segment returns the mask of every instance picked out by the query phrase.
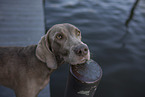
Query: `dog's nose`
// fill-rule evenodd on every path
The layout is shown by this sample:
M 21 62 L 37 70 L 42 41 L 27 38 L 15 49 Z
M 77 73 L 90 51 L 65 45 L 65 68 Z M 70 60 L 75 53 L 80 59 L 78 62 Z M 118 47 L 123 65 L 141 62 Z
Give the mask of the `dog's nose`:
M 84 56 L 88 54 L 88 46 L 83 44 L 80 45 L 74 48 L 74 51 L 76 55 L 80 56 Z

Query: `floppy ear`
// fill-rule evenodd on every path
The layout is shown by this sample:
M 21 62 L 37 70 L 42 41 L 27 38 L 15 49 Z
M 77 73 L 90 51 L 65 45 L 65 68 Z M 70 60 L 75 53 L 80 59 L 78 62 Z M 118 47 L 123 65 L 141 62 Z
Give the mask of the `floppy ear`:
M 38 59 L 47 64 L 48 67 L 52 69 L 56 69 L 57 67 L 57 63 L 54 55 L 50 50 L 48 47 L 49 47 L 48 44 L 49 46 L 48 42 L 46 43 L 47 40 L 46 39 L 46 36 L 43 36 L 39 42 L 36 49 L 36 55 Z

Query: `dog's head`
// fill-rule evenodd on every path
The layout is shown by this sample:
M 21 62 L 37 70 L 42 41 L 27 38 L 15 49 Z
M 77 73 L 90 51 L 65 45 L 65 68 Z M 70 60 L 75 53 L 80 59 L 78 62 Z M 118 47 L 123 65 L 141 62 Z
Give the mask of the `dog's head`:
M 47 63 L 48 67 L 53 68 L 51 69 L 56 69 L 57 66 L 55 57 L 58 56 L 64 60 L 66 62 L 72 65 L 81 64 L 85 62 L 90 59 L 90 52 L 87 45 L 81 41 L 81 34 L 80 30 L 76 27 L 70 24 L 64 23 L 66 24 L 59 24 L 55 25 L 49 29 L 49 30 L 45 36 L 43 36 L 38 45 L 36 51 L 36 56 L 42 61 Z

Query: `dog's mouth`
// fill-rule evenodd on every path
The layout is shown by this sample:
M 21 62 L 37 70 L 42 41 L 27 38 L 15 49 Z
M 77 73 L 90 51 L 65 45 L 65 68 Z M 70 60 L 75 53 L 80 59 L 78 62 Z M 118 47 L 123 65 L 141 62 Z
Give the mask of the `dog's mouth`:
M 88 60 L 89 59 L 84 58 L 80 60 L 81 61 L 71 63 L 70 61 L 71 66 L 72 65 L 78 65 L 86 63 Z
M 81 64 L 86 62 L 87 61 L 89 60 L 84 58 L 80 61 Z

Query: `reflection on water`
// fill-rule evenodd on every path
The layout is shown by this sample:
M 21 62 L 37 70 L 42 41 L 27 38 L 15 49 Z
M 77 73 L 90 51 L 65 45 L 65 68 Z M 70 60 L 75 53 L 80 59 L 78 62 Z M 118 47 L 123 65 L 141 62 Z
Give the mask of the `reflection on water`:
M 125 40 L 124 39 L 129 33 L 128 26 L 132 19 L 133 19 L 134 13 L 138 3 L 140 0 L 136 0 L 134 4 L 131 9 L 129 16 L 125 23 L 126 28 L 126 32 L 122 38 L 121 39 L 121 40 Z M 125 43 L 123 43 L 123 46 L 125 46 Z
M 130 21 L 131 21 L 134 15 L 135 10 L 139 1 L 140 0 L 136 0 L 136 1 L 133 6 L 130 12 L 130 14 L 128 18 L 125 23 L 125 25 L 127 28 Z
M 75 25 L 82 31 L 83 41 L 88 44 L 92 54 L 92 58 L 100 64 L 103 70 L 103 77 L 97 91 L 95 97 L 145 97 L 145 92 L 144 94 L 145 86 L 145 0 L 140 0 L 136 7 L 134 11 L 134 15 L 129 21 L 128 29 L 128 33 L 126 36 L 126 28 L 125 23 L 129 16 L 130 16 L 130 12 L 134 4 L 135 0 L 46 0 L 45 6 L 46 26 L 47 30 L 54 24 L 67 22 Z M 61 94 L 63 97 L 66 82 L 68 69 L 67 65 L 63 65 L 60 69 L 53 73 L 51 79 L 52 97 L 59 97 Z

